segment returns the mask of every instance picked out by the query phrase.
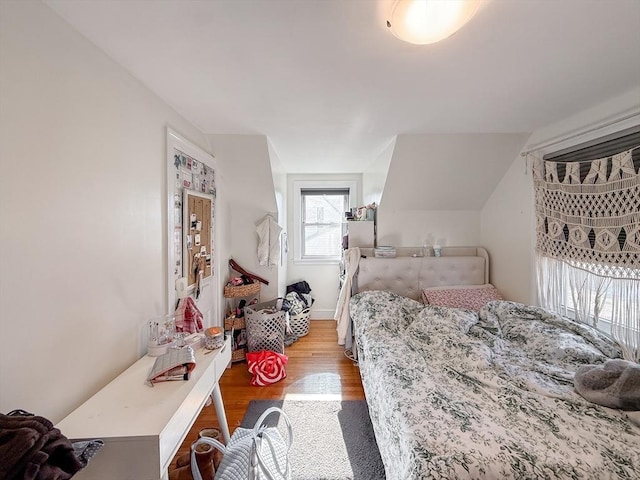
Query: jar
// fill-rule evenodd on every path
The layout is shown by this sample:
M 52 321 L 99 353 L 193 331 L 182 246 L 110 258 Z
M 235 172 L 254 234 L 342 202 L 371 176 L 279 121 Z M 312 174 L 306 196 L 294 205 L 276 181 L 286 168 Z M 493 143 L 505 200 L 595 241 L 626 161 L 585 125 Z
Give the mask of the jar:
M 221 348 L 224 344 L 224 332 L 222 328 L 218 327 L 211 327 L 205 330 L 205 348 L 211 350 Z
M 147 329 L 148 354 L 151 356 L 158 356 L 167 352 L 169 347 L 173 346 L 175 334 L 175 315 L 163 315 L 149 319 Z

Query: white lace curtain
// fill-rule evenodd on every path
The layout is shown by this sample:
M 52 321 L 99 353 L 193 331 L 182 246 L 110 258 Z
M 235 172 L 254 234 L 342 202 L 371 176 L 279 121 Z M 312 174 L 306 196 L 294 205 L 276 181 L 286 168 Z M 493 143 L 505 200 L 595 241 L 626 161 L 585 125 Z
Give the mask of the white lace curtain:
M 625 358 L 640 362 L 640 172 L 634 166 L 631 152 L 640 146 L 616 155 L 588 162 L 558 162 L 535 159 L 533 171 L 536 211 L 536 247 L 539 300 L 542 306 L 563 314 L 571 310 L 579 321 L 602 327 L 603 318 L 611 321 L 611 335 L 622 345 Z

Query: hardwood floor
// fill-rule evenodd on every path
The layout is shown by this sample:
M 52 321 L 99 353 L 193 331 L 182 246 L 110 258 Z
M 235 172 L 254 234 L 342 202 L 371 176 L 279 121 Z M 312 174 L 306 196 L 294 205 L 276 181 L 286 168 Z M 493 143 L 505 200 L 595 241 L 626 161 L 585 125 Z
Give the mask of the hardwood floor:
M 255 387 L 250 385 L 251 376 L 247 371 L 246 361 L 234 363 L 223 375 L 220 381 L 220 386 L 227 417 L 229 429 L 231 433 L 241 422 L 250 401 L 254 399 L 284 399 L 286 395 L 341 395 L 342 400 L 354 400 L 365 399 L 358 367 L 350 360 L 344 356 L 344 349 L 337 344 L 336 324 L 334 320 L 312 320 L 309 334 L 285 349 L 285 353 L 289 358 L 286 368 L 287 377 L 276 384 L 264 387 Z M 191 444 L 197 439 L 198 433 L 203 428 L 218 426 L 215 409 L 212 405 L 203 409 L 180 448 L 178 455 L 188 452 Z

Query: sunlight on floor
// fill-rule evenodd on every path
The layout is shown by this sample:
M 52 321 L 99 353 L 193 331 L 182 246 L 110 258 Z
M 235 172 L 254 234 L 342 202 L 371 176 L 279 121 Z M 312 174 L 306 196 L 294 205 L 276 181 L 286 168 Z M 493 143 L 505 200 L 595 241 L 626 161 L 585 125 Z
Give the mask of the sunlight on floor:
M 287 389 L 291 393 L 286 393 L 284 400 L 295 401 L 338 401 L 342 400 L 342 388 L 340 375 L 333 373 L 324 372 L 305 376 L 293 384 Z M 297 392 L 306 392 L 304 393 L 295 393 Z
M 281 408 L 286 412 L 294 426 L 293 441 L 290 454 L 296 465 L 303 465 L 305 469 L 297 472 L 295 478 L 306 480 L 321 478 L 331 478 L 342 479 L 355 478 L 352 464 L 354 452 L 358 447 L 353 443 L 360 441 L 357 435 L 349 435 L 350 431 L 358 432 L 357 425 L 349 423 L 352 419 L 351 410 L 345 409 L 341 394 L 294 394 L 285 394 Z M 278 426 L 283 430 L 284 425 L 281 418 Z
M 342 401 L 342 394 L 298 394 L 292 393 L 290 394 L 286 394 L 284 400 L 285 404 L 288 401 Z

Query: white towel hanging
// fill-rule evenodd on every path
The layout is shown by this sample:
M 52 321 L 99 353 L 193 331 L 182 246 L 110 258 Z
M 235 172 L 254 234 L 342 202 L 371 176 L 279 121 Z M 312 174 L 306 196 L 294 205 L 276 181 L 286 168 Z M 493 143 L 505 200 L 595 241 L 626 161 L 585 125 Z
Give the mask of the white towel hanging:
M 259 241 L 257 249 L 257 254 L 260 266 L 273 266 L 278 264 L 281 252 L 280 249 L 280 236 L 282 229 L 271 215 L 266 215 L 262 222 L 258 226 L 256 230 L 259 237 Z

